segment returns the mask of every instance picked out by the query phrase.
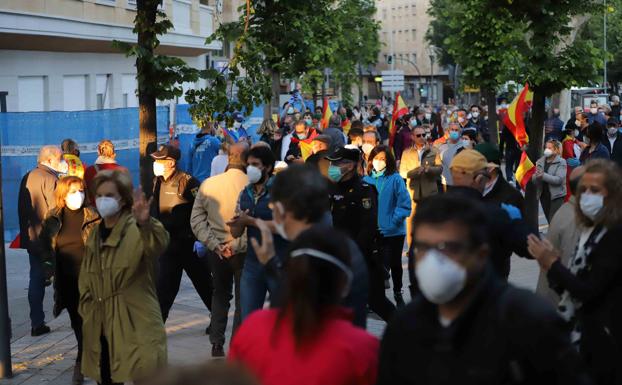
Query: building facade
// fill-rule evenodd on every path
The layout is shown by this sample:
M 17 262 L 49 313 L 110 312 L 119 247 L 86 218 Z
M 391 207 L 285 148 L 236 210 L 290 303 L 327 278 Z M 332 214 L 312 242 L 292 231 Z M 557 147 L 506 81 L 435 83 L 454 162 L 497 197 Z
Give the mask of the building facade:
M 14 112 L 63 110 L 68 111 L 129 107 L 137 107 L 135 59 L 126 57 L 111 46 L 112 40 L 136 42 L 136 35 L 132 32 L 136 9 L 136 0 L 2 0 L 0 4 L 0 95 L 5 94 L 6 111 Z M 214 31 L 218 4 L 210 4 L 205 0 L 163 0 L 161 8 L 173 23 L 175 28 L 160 38 L 159 53 L 180 57 L 193 67 L 200 69 L 213 65 L 213 54 L 223 50 L 219 41 L 205 46 L 205 38 Z M 191 88 L 191 84 L 183 84 L 184 89 Z M 183 97 L 178 101 L 183 104 Z
M 430 6 L 430 0 L 376 0 L 377 13 L 376 20 L 380 22 L 381 28 L 379 37 L 382 45 L 377 65 L 370 71 L 369 75 L 379 76 L 383 70 L 403 70 L 405 77 L 405 88 L 401 95 L 411 103 L 424 104 L 441 104 L 445 98 L 443 91 L 443 85 L 448 79 L 448 73 L 445 68 L 441 68 L 435 60 L 434 52 L 425 39 L 426 32 L 430 23 L 431 19 L 427 11 Z M 381 84 L 376 84 L 376 88 L 369 82 L 369 93 L 374 97 L 374 90 L 379 95 L 381 88 Z

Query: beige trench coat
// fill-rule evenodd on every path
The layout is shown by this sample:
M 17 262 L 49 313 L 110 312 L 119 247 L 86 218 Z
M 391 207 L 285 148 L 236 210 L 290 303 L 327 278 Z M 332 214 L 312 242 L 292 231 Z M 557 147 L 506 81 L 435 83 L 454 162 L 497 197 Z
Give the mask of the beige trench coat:
M 132 215 L 126 213 L 120 218 L 105 242 L 101 243 L 99 227 L 103 225 L 103 221 L 92 231 L 85 246 L 85 254 L 81 267 L 79 282 L 80 297 L 79 312 L 83 319 L 83 347 L 82 370 L 83 374 L 100 382 L 101 335 L 105 337 L 109 346 L 112 381 L 120 383 L 141 378 L 158 368 L 167 364 L 166 335 L 155 288 L 155 273 L 158 257 L 168 247 L 169 235 L 160 222 L 152 218 L 147 226 L 138 227 Z

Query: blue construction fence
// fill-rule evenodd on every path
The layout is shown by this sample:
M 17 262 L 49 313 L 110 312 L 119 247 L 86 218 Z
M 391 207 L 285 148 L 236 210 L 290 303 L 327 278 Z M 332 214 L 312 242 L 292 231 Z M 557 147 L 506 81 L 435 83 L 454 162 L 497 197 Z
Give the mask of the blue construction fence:
M 115 145 L 118 163 L 126 167 L 130 170 L 134 183 L 138 183 L 139 154 L 138 150 L 139 122 L 137 108 L 124 108 L 103 110 L 66 112 L 58 111 L 48 112 L 0 113 L 0 143 L 2 147 L 1 165 L 2 169 L 2 195 L 4 206 L 5 241 L 9 242 L 19 233 L 19 226 L 17 210 L 18 193 L 22 177 L 37 165 L 37 157 L 39 150 L 43 145 L 54 144 L 59 145 L 63 139 L 70 138 L 76 141 L 80 147 L 82 161 L 89 165 L 93 164 L 97 156 L 97 143 L 103 139 L 111 139 Z M 157 126 L 159 142 L 168 140 L 169 132 L 169 107 L 157 107 Z

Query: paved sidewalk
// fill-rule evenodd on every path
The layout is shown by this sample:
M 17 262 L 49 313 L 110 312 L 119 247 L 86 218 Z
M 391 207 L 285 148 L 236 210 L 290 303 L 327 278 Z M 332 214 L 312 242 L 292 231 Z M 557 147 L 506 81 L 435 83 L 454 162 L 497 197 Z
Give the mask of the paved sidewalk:
M 28 257 L 24 250 L 7 250 L 8 289 L 10 312 L 13 327 L 12 354 L 14 378 L 1 382 L 7 385 L 53 385 L 70 384 L 76 355 L 76 343 L 66 311 L 56 319 L 51 319 L 52 295 L 51 287 L 47 289 L 44 308 L 46 312 L 48 324 L 53 332 L 39 337 L 31 337 L 28 313 L 27 289 L 28 283 Z M 168 340 L 169 363 L 175 365 L 200 363 L 211 358 L 211 345 L 204 331 L 210 320 L 209 313 L 194 290 L 188 278 L 184 275 L 180 291 L 166 325 Z M 513 257 L 511 281 L 519 286 L 534 289 L 537 280 L 538 268 L 536 262 Z M 368 332 L 381 337 L 385 323 L 371 316 L 368 321 Z M 232 316 L 231 312 L 227 337 L 229 341 Z M 409 282 L 405 268 L 405 282 Z M 96 384 L 92 380 L 85 384 Z M 387 296 L 392 299 L 389 289 Z

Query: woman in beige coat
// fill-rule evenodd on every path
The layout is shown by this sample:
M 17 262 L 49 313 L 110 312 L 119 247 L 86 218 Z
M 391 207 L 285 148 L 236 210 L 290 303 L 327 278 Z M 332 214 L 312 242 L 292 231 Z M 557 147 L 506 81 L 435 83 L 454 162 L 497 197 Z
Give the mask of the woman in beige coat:
M 161 223 L 149 216 L 149 203 L 139 188 L 133 195 L 131 180 L 127 174 L 117 170 L 100 171 L 94 181 L 97 208 L 103 220 L 91 233 L 87 241 L 79 278 L 80 303 L 79 311 L 83 319 L 83 345 L 82 372 L 102 384 L 112 384 L 143 379 L 156 369 L 165 365 L 167 360 L 166 336 L 155 288 L 155 269 L 159 255 L 168 246 L 169 236 Z

